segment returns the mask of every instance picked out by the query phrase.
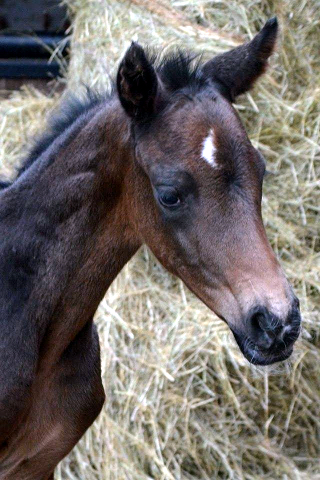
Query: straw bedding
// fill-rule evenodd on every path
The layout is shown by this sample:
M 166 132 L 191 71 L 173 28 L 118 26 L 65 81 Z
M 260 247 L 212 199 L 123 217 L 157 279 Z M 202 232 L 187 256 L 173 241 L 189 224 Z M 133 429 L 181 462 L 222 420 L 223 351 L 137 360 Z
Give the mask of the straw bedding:
M 320 55 L 319 0 L 261 1 L 256 0 L 200 1 L 185 0 L 159 1 L 66 0 L 73 19 L 71 35 L 71 63 L 64 80 L 71 89 L 81 92 L 85 83 L 98 89 L 108 88 L 110 77 L 131 39 L 166 50 L 177 45 L 211 54 L 223 51 L 252 36 L 270 16 L 276 13 L 282 26 L 281 38 L 267 74 L 249 95 L 240 98 L 238 108 L 253 142 L 267 158 L 270 174 L 265 180 L 263 208 L 268 235 L 301 301 L 304 323 L 302 336 L 290 361 L 279 366 L 261 369 L 250 366 L 240 353 L 227 327 L 182 286 L 182 282 L 168 275 L 145 247 L 137 254 L 118 277 L 102 302 L 96 316 L 101 339 L 103 376 L 107 397 L 103 412 L 79 444 L 57 469 L 57 480 L 181 480 L 209 479 L 262 480 L 320 479 L 320 304 L 319 300 L 320 282 L 319 226 L 320 196 Z M 34 89 L 25 88 L 0 102 L 1 173 L 11 176 L 32 135 L 43 128 L 45 115 L 59 102 L 59 94 L 45 95 Z

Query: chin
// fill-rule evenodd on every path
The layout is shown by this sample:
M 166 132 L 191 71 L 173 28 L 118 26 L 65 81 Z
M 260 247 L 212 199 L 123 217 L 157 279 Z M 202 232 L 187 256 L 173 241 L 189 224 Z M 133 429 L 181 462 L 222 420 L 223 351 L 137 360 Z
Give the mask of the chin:
M 233 331 L 232 332 L 239 347 L 244 356 L 250 363 L 254 365 L 265 366 L 284 361 L 290 357 L 293 351 L 293 346 L 291 345 L 286 348 L 279 350 L 265 352 L 265 351 L 260 350 L 250 342 L 249 342 L 247 338 L 239 335 Z

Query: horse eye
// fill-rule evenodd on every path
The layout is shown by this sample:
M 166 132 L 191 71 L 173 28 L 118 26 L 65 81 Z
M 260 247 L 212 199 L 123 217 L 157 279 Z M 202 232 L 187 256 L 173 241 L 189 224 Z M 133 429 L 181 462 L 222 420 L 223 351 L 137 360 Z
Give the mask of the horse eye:
M 178 206 L 181 202 L 180 198 L 176 191 L 167 191 L 158 194 L 158 199 L 160 204 L 165 207 L 174 207 Z

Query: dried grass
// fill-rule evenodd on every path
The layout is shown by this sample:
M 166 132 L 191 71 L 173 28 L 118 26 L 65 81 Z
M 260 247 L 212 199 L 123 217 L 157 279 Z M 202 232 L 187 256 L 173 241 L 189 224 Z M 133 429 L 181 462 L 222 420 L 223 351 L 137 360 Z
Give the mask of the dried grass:
M 320 330 L 319 326 L 320 258 L 319 250 L 320 172 L 319 128 L 320 122 L 320 57 L 319 0 L 292 0 L 270 1 L 246 0 L 212 1 L 172 0 L 170 4 L 165 2 L 138 0 L 132 2 L 99 0 L 66 0 L 73 16 L 71 61 L 67 79 L 69 88 L 80 91 L 84 82 L 101 89 L 106 87 L 118 61 L 131 39 L 166 49 L 176 44 L 209 54 L 223 51 L 244 38 L 250 38 L 268 17 L 276 13 L 282 25 L 282 37 L 270 71 L 251 94 L 241 98 L 238 107 L 252 140 L 263 151 L 272 173 L 265 181 L 263 207 L 269 237 L 301 300 L 304 320 L 304 332 L 291 361 L 278 367 L 260 369 L 249 366 L 237 349 L 226 326 L 188 292 L 181 282 L 168 274 L 145 248 L 140 251 L 117 278 L 99 308 L 96 318 L 101 340 L 103 376 L 107 397 L 103 412 L 80 443 L 58 468 L 57 479 L 116 480 L 212 480 L 218 478 L 240 480 L 313 480 L 320 479 Z M 25 89 L 0 102 L 0 128 L 2 172 L 10 174 L 30 136 L 42 128 L 45 115 L 58 101 L 57 95 L 46 96 L 33 89 Z

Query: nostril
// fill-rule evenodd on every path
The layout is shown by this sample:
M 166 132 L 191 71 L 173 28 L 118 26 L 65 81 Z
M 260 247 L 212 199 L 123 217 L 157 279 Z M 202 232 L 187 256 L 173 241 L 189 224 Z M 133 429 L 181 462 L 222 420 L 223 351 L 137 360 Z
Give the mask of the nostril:
M 259 327 L 264 331 L 269 331 L 271 330 L 271 326 L 269 320 L 265 314 L 260 312 L 261 313 L 258 313 L 254 316 L 253 321 L 256 322 Z
M 251 324 L 254 329 L 258 329 L 265 330 L 266 323 L 265 321 L 265 317 L 263 312 L 257 311 L 259 312 L 254 313 L 251 318 Z
M 260 329 L 265 332 L 269 332 L 274 333 L 275 331 L 278 327 L 277 323 L 273 321 L 272 317 L 268 311 L 264 309 L 260 309 L 260 310 L 253 314 L 251 318 L 251 322 L 253 327 L 257 329 Z
M 276 340 L 277 336 L 280 332 L 282 330 L 282 326 L 272 316 L 265 308 L 260 308 L 259 310 L 253 313 L 250 319 L 251 336 L 253 340 L 259 348 L 264 349 L 268 349 L 272 347 Z

